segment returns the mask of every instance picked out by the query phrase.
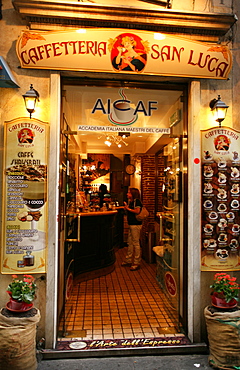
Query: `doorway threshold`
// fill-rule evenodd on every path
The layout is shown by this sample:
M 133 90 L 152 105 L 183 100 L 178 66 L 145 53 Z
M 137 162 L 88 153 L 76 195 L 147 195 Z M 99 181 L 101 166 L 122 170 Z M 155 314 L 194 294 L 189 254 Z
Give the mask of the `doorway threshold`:
M 103 357 L 145 355 L 189 354 L 208 354 L 208 348 L 206 343 L 191 343 L 187 337 L 181 334 L 177 334 L 173 335 L 169 334 L 158 337 L 150 338 L 114 339 L 96 340 L 85 340 L 78 338 L 73 338 L 70 340 L 66 338 L 57 341 L 56 348 L 54 349 L 42 349 L 41 354 L 43 359 L 72 358 Z

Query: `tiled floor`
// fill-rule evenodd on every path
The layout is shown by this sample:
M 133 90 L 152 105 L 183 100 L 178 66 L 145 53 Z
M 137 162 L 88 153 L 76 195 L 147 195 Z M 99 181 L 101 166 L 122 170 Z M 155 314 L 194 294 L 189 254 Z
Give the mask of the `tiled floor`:
M 161 334 L 168 333 L 174 334 L 179 332 L 178 323 L 173 321 L 176 314 L 169 305 L 155 278 L 156 264 L 148 264 L 142 260 L 141 268 L 136 271 L 130 271 L 129 267 L 122 267 L 121 263 L 126 252 L 126 248 L 116 250 L 116 258 L 115 269 L 109 274 L 91 279 L 75 283 L 71 299 L 67 303 L 66 312 L 70 310 L 69 314 L 66 321 L 66 333 L 61 336 L 69 337 L 79 337 L 86 340 L 93 339 L 140 338 L 157 337 Z M 60 333 L 63 333 L 63 322 L 61 322 Z M 91 273 L 89 273 L 87 278 L 91 277 Z

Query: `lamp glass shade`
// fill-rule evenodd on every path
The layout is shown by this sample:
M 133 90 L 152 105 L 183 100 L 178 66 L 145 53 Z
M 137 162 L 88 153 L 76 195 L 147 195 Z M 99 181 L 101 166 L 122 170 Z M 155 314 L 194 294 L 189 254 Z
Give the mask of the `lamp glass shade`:
M 220 121 L 221 119 L 221 121 L 225 119 L 226 115 L 227 109 L 223 108 L 220 108 L 216 109 L 216 121 Z
M 219 122 L 219 121 L 223 121 L 225 119 L 228 107 L 224 104 L 226 103 L 220 104 L 217 103 L 215 108 L 214 110 L 215 120 Z
M 228 107 L 225 103 L 221 101 L 221 99 L 220 95 L 218 95 L 218 99 L 214 99 L 210 102 L 210 106 L 214 116 L 215 121 L 219 122 L 220 123 L 225 119 Z
M 37 101 L 37 99 L 32 97 L 25 97 L 25 104 L 26 108 L 29 113 L 33 113 L 35 110 L 36 105 Z
M 25 104 L 25 106 L 27 110 L 30 114 L 30 119 L 32 113 L 35 112 L 36 105 L 39 100 L 39 94 L 34 88 L 33 90 L 33 86 L 31 83 L 30 87 L 30 91 L 29 89 L 23 96 Z

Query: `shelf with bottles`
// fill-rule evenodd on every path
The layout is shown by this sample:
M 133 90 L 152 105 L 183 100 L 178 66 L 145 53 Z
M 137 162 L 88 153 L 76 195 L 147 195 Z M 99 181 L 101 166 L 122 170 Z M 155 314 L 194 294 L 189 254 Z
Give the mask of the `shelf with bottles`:
M 97 184 L 92 184 L 88 182 L 87 183 L 83 181 L 81 184 L 81 188 L 85 191 L 90 192 L 93 194 L 98 193 L 99 187 Z
M 86 189 L 91 190 L 91 185 L 86 184 L 88 185 L 85 184 L 83 185 L 82 186 L 83 190 Z

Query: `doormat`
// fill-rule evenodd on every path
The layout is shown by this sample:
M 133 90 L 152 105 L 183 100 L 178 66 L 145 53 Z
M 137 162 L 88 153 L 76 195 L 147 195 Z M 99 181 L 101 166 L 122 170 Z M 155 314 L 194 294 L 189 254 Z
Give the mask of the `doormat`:
M 173 337 L 168 336 L 168 337 L 149 338 L 135 339 L 137 338 L 129 339 L 117 339 L 95 340 L 77 340 L 71 341 L 65 340 L 57 342 L 56 351 L 76 350 L 106 349 L 113 348 L 152 348 L 170 346 L 190 345 L 191 343 L 187 337 L 183 336 L 171 336 Z

